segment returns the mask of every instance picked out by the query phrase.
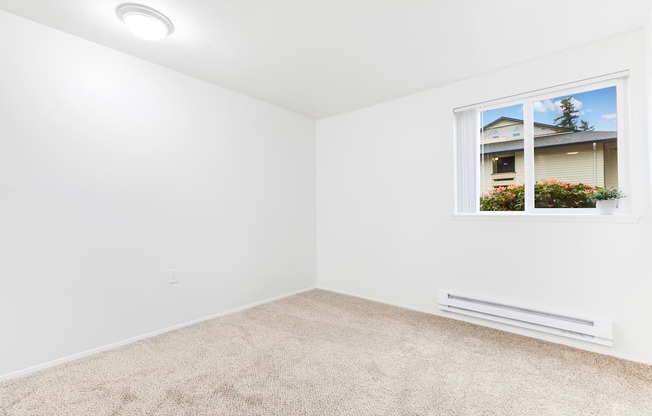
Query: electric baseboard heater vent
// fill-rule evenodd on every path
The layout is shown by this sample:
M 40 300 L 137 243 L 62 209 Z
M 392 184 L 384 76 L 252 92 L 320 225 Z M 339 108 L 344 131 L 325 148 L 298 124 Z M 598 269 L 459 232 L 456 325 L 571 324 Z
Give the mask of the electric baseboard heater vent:
M 438 295 L 438 303 L 441 310 L 475 317 L 511 325 L 581 340 L 607 346 L 613 346 L 613 326 L 611 322 L 590 320 L 559 315 L 477 299 L 452 294 L 446 291 L 440 291 Z

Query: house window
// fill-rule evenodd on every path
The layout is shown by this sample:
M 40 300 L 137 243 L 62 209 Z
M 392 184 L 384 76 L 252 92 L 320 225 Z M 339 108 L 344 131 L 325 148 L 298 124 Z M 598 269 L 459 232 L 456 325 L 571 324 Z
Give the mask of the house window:
M 604 77 L 593 82 L 585 82 L 536 94 L 525 94 L 515 99 L 469 107 L 456 113 L 456 170 L 457 176 L 456 197 L 457 213 L 471 213 L 487 211 L 516 211 L 528 214 L 559 212 L 578 214 L 594 214 L 596 204 L 588 197 L 594 189 L 608 187 L 625 189 L 619 155 L 622 139 L 624 75 L 618 77 Z
M 493 171 L 496 175 L 496 173 L 515 173 L 515 156 L 503 156 L 494 158 L 494 166 Z

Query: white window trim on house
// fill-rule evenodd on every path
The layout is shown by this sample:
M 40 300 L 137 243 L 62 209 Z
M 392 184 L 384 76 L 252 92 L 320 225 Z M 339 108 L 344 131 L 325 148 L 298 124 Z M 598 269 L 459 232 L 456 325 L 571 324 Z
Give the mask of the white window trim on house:
M 631 195 L 629 191 L 630 175 L 630 156 L 628 140 L 627 78 L 630 71 L 623 71 L 615 73 L 571 83 L 454 109 L 455 121 L 454 147 L 455 169 L 455 197 L 454 216 L 461 218 L 477 217 L 479 219 L 526 219 L 574 221 L 579 220 L 615 222 L 634 222 L 638 219 L 630 215 Z M 618 186 L 628 197 L 621 200 L 616 215 L 599 215 L 594 208 L 535 208 L 534 203 L 534 137 L 533 102 L 560 96 L 574 95 L 582 92 L 616 86 L 618 154 Z M 525 211 L 479 211 L 479 201 L 482 191 L 480 184 L 480 174 L 481 164 L 479 151 L 481 142 L 480 125 L 480 112 L 515 105 L 523 105 L 525 174 Z M 458 138 L 461 128 L 467 131 L 474 130 L 475 142 L 468 141 L 465 145 Z M 463 166 L 470 163 L 470 143 L 473 143 L 473 155 L 475 166 L 471 173 L 475 176 L 473 182 Z M 475 118 L 477 125 L 472 129 L 459 123 L 460 116 L 468 120 Z M 475 195 L 472 201 L 468 201 L 471 195 Z

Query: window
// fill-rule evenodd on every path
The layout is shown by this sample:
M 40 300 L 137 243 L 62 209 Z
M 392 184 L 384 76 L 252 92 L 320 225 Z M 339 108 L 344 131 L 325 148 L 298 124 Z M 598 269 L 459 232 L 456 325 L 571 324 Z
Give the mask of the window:
M 493 168 L 494 173 L 515 173 L 515 156 L 506 156 L 498 157 L 494 158 L 495 163 L 494 164 L 494 170 Z
M 477 213 L 485 211 L 516 211 L 527 214 L 548 213 L 593 214 L 596 206 L 589 195 L 598 188 L 624 188 L 619 152 L 623 140 L 622 136 L 624 73 L 616 77 L 604 77 L 593 81 L 521 96 L 511 99 L 469 107 L 456 111 L 456 212 L 461 213 Z

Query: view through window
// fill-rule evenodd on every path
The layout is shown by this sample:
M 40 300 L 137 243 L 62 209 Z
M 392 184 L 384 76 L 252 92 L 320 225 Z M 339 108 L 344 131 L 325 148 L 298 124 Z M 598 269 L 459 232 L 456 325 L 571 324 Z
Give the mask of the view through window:
M 534 208 L 592 208 L 596 204 L 588 197 L 595 188 L 618 186 L 617 86 L 611 86 L 577 93 L 551 96 L 500 108 L 480 112 L 481 133 L 480 138 L 480 184 L 481 188 L 480 211 L 522 211 L 526 209 L 527 190 L 525 184 L 528 173 L 533 179 Z

